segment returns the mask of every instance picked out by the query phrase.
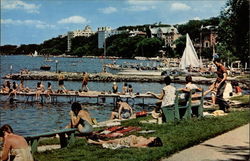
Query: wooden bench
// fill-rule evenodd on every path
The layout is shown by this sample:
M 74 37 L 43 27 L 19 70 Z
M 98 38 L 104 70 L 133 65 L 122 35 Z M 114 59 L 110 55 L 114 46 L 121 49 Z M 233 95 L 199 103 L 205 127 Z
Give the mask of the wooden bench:
M 188 119 L 192 117 L 192 116 L 196 116 L 198 118 L 203 117 L 203 110 L 204 94 L 203 90 L 200 92 L 196 92 L 201 94 L 200 95 L 195 97 L 191 94 L 195 91 L 190 91 L 189 93 L 189 97 L 185 99 L 181 98 L 181 94 L 187 94 L 186 92 L 180 91 L 176 91 L 176 95 L 174 105 L 170 106 L 162 107 L 163 114 L 164 114 L 166 118 L 166 122 L 179 120 L 182 119 Z
M 43 137 L 49 137 L 56 136 L 57 134 L 59 135 L 61 148 L 62 148 L 74 143 L 75 141 L 75 133 L 77 130 L 77 128 L 67 128 L 69 129 L 64 129 L 51 132 L 41 133 L 42 134 L 28 135 L 23 137 L 27 140 L 26 141 L 31 143 L 31 149 L 32 155 L 35 152 L 37 152 L 38 142 L 39 144 L 39 139 Z M 66 133 L 69 136 L 67 137 L 66 138 Z

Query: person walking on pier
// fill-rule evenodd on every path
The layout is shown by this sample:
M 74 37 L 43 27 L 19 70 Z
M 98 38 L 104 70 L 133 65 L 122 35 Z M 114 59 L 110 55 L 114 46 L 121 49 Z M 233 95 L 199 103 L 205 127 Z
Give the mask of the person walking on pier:
M 223 97 L 223 93 L 225 89 L 226 85 L 227 76 L 227 72 L 226 68 L 219 62 L 221 61 L 218 55 L 215 55 L 213 61 L 217 68 L 217 77 L 216 81 L 218 82 L 216 85 L 217 90 L 216 95 L 216 102 L 219 106 L 219 109 L 225 111 L 223 112 L 228 112 L 229 106 L 229 105 L 225 100 Z
M 59 90 L 62 90 L 63 93 L 67 93 L 67 91 L 64 85 L 64 75 L 60 72 L 62 71 L 58 71 L 59 75 L 58 76 L 58 80 Z
M 85 93 L 86 92 L 89 90 L 87 86 L 89 78 L 89 76 L 87 72 L 83 72 L 83 78 L 82 85 L 82 89 Z

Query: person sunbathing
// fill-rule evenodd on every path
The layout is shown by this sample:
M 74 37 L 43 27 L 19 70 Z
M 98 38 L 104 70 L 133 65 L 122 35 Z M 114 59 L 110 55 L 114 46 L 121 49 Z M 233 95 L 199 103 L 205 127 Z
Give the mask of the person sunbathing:
M 0 156 L 0 160 L 7 161 L 9 158 L 9 160 L 18 161 L 33 161 L 33 158 L 30 152 L 29 146 L 28 145 L 24 137 L 18 135 L 13 133 L 13 130 L 10 125 L 6 124 L 0 128 L 0 137 L 3 137 L 3 144 L 2 155 Z
M 89 139 L 88 138 L 88 143 L 93 144 L 103 145 L 103 147 L 107 147 L 112 146 L 114 147 L 114 145 L 118 147 L 118 146 L 133 147 L 158 147 L 164 145 L 159 137 L 154 137 L 146 138 L 142 136 L 139 136 L 131 135 L 126 137 L 117 139 L 104 141 L 105 140 L 100 140 L 96 141 Z
M 82 110 L 81 104 L 77 102 L 74 102 L 71 107 L 70 116 L 70 120 L 71 118 L 70 124 L 65 127 L 68 128 L 78 128 L 78 131 L 81 133 L 91 133 L 93 131 L 93 127 L 92 125 L 93 123 L 90 114 L 86 110 Z
M 118 99 L 116 103 L 118 104 L 116 106 L 111 113 L 110 120 L 115 119 L 127 119 L 135 117 L 132 107 L 126 102 L 124 102 L 120 99 Z

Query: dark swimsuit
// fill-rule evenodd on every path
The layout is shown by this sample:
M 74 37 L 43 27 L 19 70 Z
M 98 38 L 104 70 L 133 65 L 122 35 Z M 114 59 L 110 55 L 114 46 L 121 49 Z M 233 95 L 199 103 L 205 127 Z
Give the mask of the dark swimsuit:
M 93 132 L 93 128 L 91 124 L 87 121 L 81 118 L 80 117 L 79 124 L 80 124 L 84 127 L 83 128 L 80 132 L 81 133 L 89 133 Z

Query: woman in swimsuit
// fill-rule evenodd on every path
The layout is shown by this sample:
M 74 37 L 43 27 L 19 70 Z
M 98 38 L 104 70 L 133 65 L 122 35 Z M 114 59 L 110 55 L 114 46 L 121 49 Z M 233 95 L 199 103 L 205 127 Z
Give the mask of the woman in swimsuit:
M 13 133 L 13 130 L 10 125 L 6 124 L 0 128 L 0 137 L 3 137 L 4 142 L 3 143 L 3 148 L 2 155 L 0 158 L 0 160 L 4 160 L 3 161 L 10 159 L 12 161 L 33 161 L 33 158 L 31 154 L 27 143 L 24 137 L 17 135 Z M 10 157 L 9 155 L 10 153 Z
M 130 136 L 118 139 L 104 141 L 102 140 L 94 141 L 90 139 L 88 139 L 88 143 L 95 144 L 103 145 L 104 144 L 118 144 L 123 146 L 132 147 L 153 147 L 162 146 L 163 144 L 160 138 L 158 137 L 154 137 L 146 138 L 142 136 L 140 136 L 130 135 Z
M 65 127 L 68 128 L 78 128 L 79 132 L 82 133 L 91 133 L 93 130 L 92 124 L 92 120 L 89 113 L 87 111 L 83 110 L 82 109 L 81 105 L 77 102 L 74 102 L 71 107 L 70 116 L 71 120 L 70 124 Z

